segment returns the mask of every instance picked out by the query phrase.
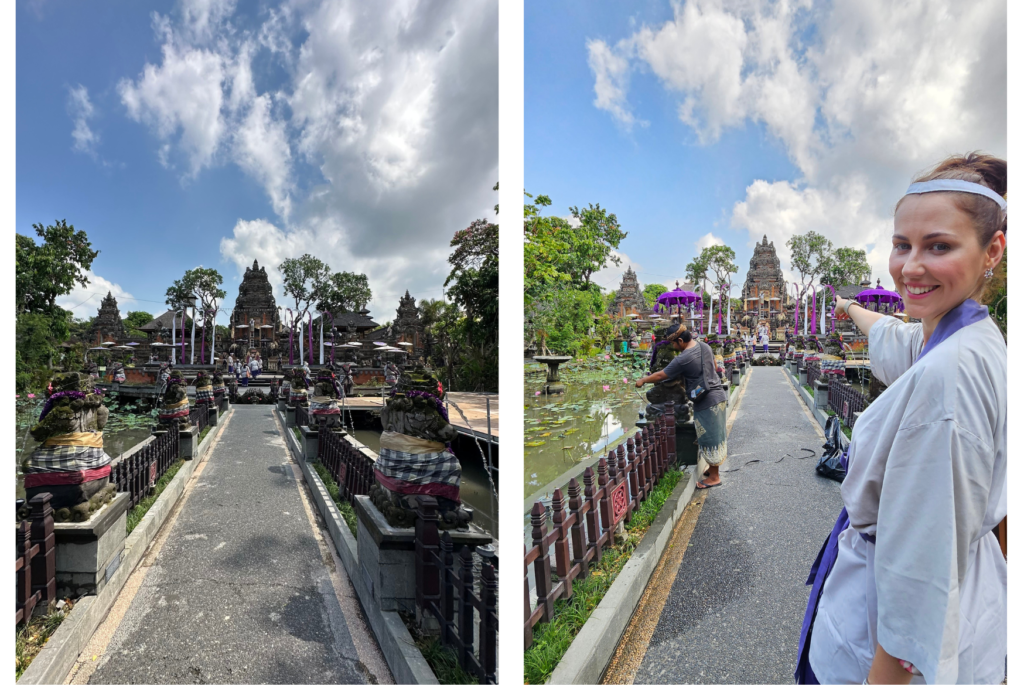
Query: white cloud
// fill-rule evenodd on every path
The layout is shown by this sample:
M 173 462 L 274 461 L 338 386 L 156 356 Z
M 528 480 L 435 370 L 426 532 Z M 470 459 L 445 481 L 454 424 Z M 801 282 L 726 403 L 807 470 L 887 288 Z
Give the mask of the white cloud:
M 162 49 L 163 63 L 159 66 L 147 64 L 137 82 L 125 78 L 117 85 L 122 101 L 132 119 L 149 125 L 163 144 L 171 143 L 170 151 L 179 146 L 188 159 L 188 177 L 194 178 L 203 168 L 211 165 L 226 129 L 221 110 L 223 99 L 222 83 L 225 76 L 225 63 L 222 55 L 203 49 L 176 46 L 169 24 L 159 21 L 167 37 Z M 160 159 L 166 163 L 168 156 L 162 155 Z
M 700 254 L 704 248 L 713 246 L 714 245 L 724 245 L 726 244 L 724 240 L 714 235 L 710 231 L 708 233 L 702 236 L 694 243 L 696 250 L 696 255 Z
M 99 142 L 99 136 L 89 127 L 89 120 L 95 116 L 95 111 L 89 97 L 87 88 L 81 84 L 69 90 L 68 105 L 68 111 L 74 123 L 74 128 L 72 132 L 72 137 L 74 141 L 73 150 L 95 156 L 96 148 Z
M 847 3 L 778 0 L 689 0 L 673 4 L 673 19 L 656 26 L 644 26 L 618 42 L 609 60 L 618 59 L 622 74 L 638 65 L 649 68 L 666 90 L 679 96 L 678 115 L 704 145 L 715 142 L 727 129 L 758 121 L 781 143 L 801 176 L 793 182 L 756 180 L 747 188 L 747 197 L 732 209 L 733 227 L 748 229 L 751 243 L 767 234 L 783 255 L 786 238 L 813 228 L 840 245 L 866 249 L 875 275 L 887 280 L 887 244 L 893 206 L 914 176 L 952 153 L 978 149 L 1006 156 L 1006 3 L 999 0 L 971 2 L 916 0 L 895 4 L 882 0 Z M 615 107 L 631 111 L 622 88 Z M 595 86 L 603 77 L 595 71 Z
M 646 122 L 638 122 L 629 110 L 626 98 L 629 76 L 629 64 L 628 59 L 610 48 L 602 40 L 591 40 L 587 42 L 588 64 L 595 76 L 595 99 L 593 104 L 598 108 L 610 112 L 628 131 L 634 123 L 646 124 Z
M 110 292 L 117 301 L 120 314 L 124 318 L 129 310 L 134 311 L 149 311 L 156 314 L 162 313 L 166 309 L 155 303 L 136 301 L 130 293 L 123 289 L 120 285 L 98 275 L 87 269 L 84 273 L 89 282 L 86 286 L 77 285 L 69 294 L 58 297 L 55 302 L 60 307 L 71 310 L 72 314 L 75 318 L 86 319 L 97 314 L 102 299 Z
M 396 299 L 406 289 L 440 297 L 451 236 L 475 219 L 491 215 L 497 171 L 497 3 L 492 0 L 448 5 L 408 2 L 363 6 L 344 0 L 292 0 L 259 15 L 260 28 L 246 32 L 232 25 L 234 2 L 188 2 L 178 18 L 157 16 L 153 22 L 162 47 L 162 63 L 146 65 L 137 79 L 122 81 L 119 92 L 130 117 L 148 126 L 158 140 L 157 157 L 169 168 L 184 155 L 187 180 L 211 166 L 234 163 L 263 188 L 280 222 L 240 216 L 232 237 L 222 242 L 222 255 L 243 270 L 256 258 L 275 266 L 285 257 L 309 252 L 328 262 L 335 271 L 366 269 L 375 293 Z M 258 70 L 270 66 L 285 79 Z M 263 84 L 278 81 L 269 91 Z

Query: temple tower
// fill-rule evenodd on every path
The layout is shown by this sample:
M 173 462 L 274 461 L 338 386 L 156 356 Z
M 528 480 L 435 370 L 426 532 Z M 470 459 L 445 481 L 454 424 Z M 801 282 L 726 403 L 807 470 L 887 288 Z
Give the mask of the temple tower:
M 254 260 L 253 266 L 246 270 L 241 282 L 230 321 L 232 341 L 244 338 L 249 339 L 250 330 L 246 328 L 235 328 L 241 325 L 250 326 L 250 320 L 254 322 L 255 330 L 251 331 L 255 347 L 264 347 L 270 344 L 279 325 L 279 315 L 276 303 L 265 268 L 258 265 L 258 261 Z M 266 345 L 259 344 L 260 339 L 266 339 Z M 268 329 L 260 328 L 267 325 L 275 327 Z
M 400 300 L 393 326 L 393 335 L 399 339 L 395 342 L 405 342 L 412 343 L 414 350 L 419 351 L 424 345 L 424 328 L 419 308 L 417 307 L 415 298 L 406 290 L 405 294 Z
M 635 273 L 629 266 L 624 274 L 615 298 L 606 312 L 613 317 L 623 318 L 629 314 L 638 314 L 648 309 Z
M 761 319 L 767 320 L 772 328 L 785 325 L 785 306 L 790 298 L 773 242 L 769 242 L 765 234 L 761 243 L 755 245 L 741 294 L 744 306 L 741 321 L 745 326 L 756 326 Z
M 102 301 L 97 316 L 90 329 L 89 337 L 96 344 L 106 341 L 116 341 L 127 336 L 119 311 L 116 300 L 109 290 L 107 295 Z

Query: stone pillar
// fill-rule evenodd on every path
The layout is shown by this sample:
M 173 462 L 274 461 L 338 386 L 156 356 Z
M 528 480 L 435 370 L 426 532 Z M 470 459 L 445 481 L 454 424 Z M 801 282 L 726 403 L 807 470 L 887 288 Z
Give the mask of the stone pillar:
M 219 411 L 216 407 L 211 406 L 208 411 L 209 411 L 209 418 L 208 423 L 210 427 L 218 425 Z
M 57 596 L 79 596 L 90 593 L 97 593 L 103 588 L 119 567 L 126 540 L 126 518 L 131 496 L 127 493 L 118 493 L 113 500 L 91 516 L 89 520 L 79 523 L 54 523 L 56 550 L 55 560 Z
M 299 429 L 302 436 L 302 448 L 305 461 L 308 462 L 317 461 L 318 455 L 319 431 L 308 426 L 300 426 Z M 294 410 L 291 415 L 294 416 Z
M 822 378 L 820 378 L 815 381 L 814 388 L 814 408 L 824 410 L 826 409 L 828 402 L 828 383 Z
M 683 466 L 696 465 L 698 461 L 698 452 L 696 427 L 692 418 L 684 424 L 676 426 L 676 464 Z
M 731 374 L 731 384 L 737 386 L 739 385 L 741 378 L 741 372 L 738 367 L 734 367 Z
M 192 460 L 198 452 L 198 445 L 199 427 L 193 426 L 186 429 L 179 430 L 179 457 L 185 460 Z
M 286 428 L 290 428 L 296 426 L 295 411 L 295 406 L 287 406 L 285 409 L 285 422 Z
M 798 373 L 798 380 L 801 385 L 807 385 L 807 376 L 806 367 L 801 366 Z
M 287 406 L 287 395 L 279 395 L 277 403 L 277 407 L 279 412 L 285 414 Z

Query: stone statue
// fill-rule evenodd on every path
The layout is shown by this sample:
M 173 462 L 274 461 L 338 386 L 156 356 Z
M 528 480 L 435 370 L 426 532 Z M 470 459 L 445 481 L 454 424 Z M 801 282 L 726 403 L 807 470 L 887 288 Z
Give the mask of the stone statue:
M 289 405 L 294 406 L 302 406 L 309 407 L 307 388 L 307 383 L 304 370 L 300 367 L 294 367 L 291 371 L 289 398 Z
M 217 402 L 224 396 L 227 391 L 222 372 L 219 370 L 214 370 L 212 374 L 212 389 L 214 401 Z
M 190 409 L 186 391 L 186 381 L 181 371 L 176 369 L 169 374 L 162 399 L 162 405 L 158 411 L 158 428 L 166 430 L 177 430 L 188 429 L 191 425 L 189 418 Z
M 665 413 L 665 403 L 674 401 L 674 413 L 677 425 L 681 425 L 689 421 L 691 405 L 686 393 L 685 381 L 681 378 L 674 380 L 668 380 L 652 385 L 645 395 L 649 403 L 645 410 L 646 417 L 650 420 Z M 678 354 L 667 344 L 656 347 L 655 357 L 648 373 L 654 373 L 663 370 Z M 663 342 L 669 333 L 668 326 L 655 330 L 655 338 Z
M 196 393 L 196 406 L 209 406 L 213 404 L 214 392 L 211 378 L 204 371 L 200 370 L 197 374 L 195 381 Z
M 341 411 L 336 400 L 340 398 L 341 392 L 331 366 L 329 365 L 319 371 L 314 386 L 314 394 L 309 403 L 311 420 L 319 429 L 336 430 L 341 430 Z
M 59 522 L 83 522 L 116 495 L 116 486 L 110 482 L 111 459 L 103 449 L 103 430 L 108 418 L 108 410 L 102 403 L 101 396 L 94 392 L 94 380 L 85 374 L 72 372 L 55 374 L 47 390 L 47 399 L 38 422 L 31 430 L 32 437 L 40 443 L 24 464 L 26 498 L 30 500 L 37 494 L 50 493 L 55 520 Z
M 352 397 L 354 392 L 355 385 L 353 371 L 355 364 L 350 362 L 346 362 L 338 365 L 338 371 L 339 381 L 342 391 L 342 397 Z
M 462 507 L 460 498 L 461 466 L 446 444 L 457 436 L 457 431 L 448 421 L 447 411 L 442 401 L 441 385 L 432 375 L 421 372 L 404 372 L 381 412 L 381 419 L 384 430 L 380 443 L 380 454 L 374 466 L 376 482 L 370 489 L 370 499 L 391 525 L 397 527 L 411 527 L 415 521 L 416 495 L 427 494 L 437 498 L 442 528 L 465 528 L 471 519 L 471 512 Z

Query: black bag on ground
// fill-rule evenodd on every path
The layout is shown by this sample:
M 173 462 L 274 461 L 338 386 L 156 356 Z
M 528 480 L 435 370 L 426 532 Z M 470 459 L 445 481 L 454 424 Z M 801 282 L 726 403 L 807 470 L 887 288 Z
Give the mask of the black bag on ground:
M 829 416 L 824 430 L 827 442 L 823 446 L 823 453 L 816 466 L 816 472 L 820 475 L 841 482 L 845 479 L 846 471 L 842 458 L 848 447 L 849 442 L 842 431 L 838 416 Z

